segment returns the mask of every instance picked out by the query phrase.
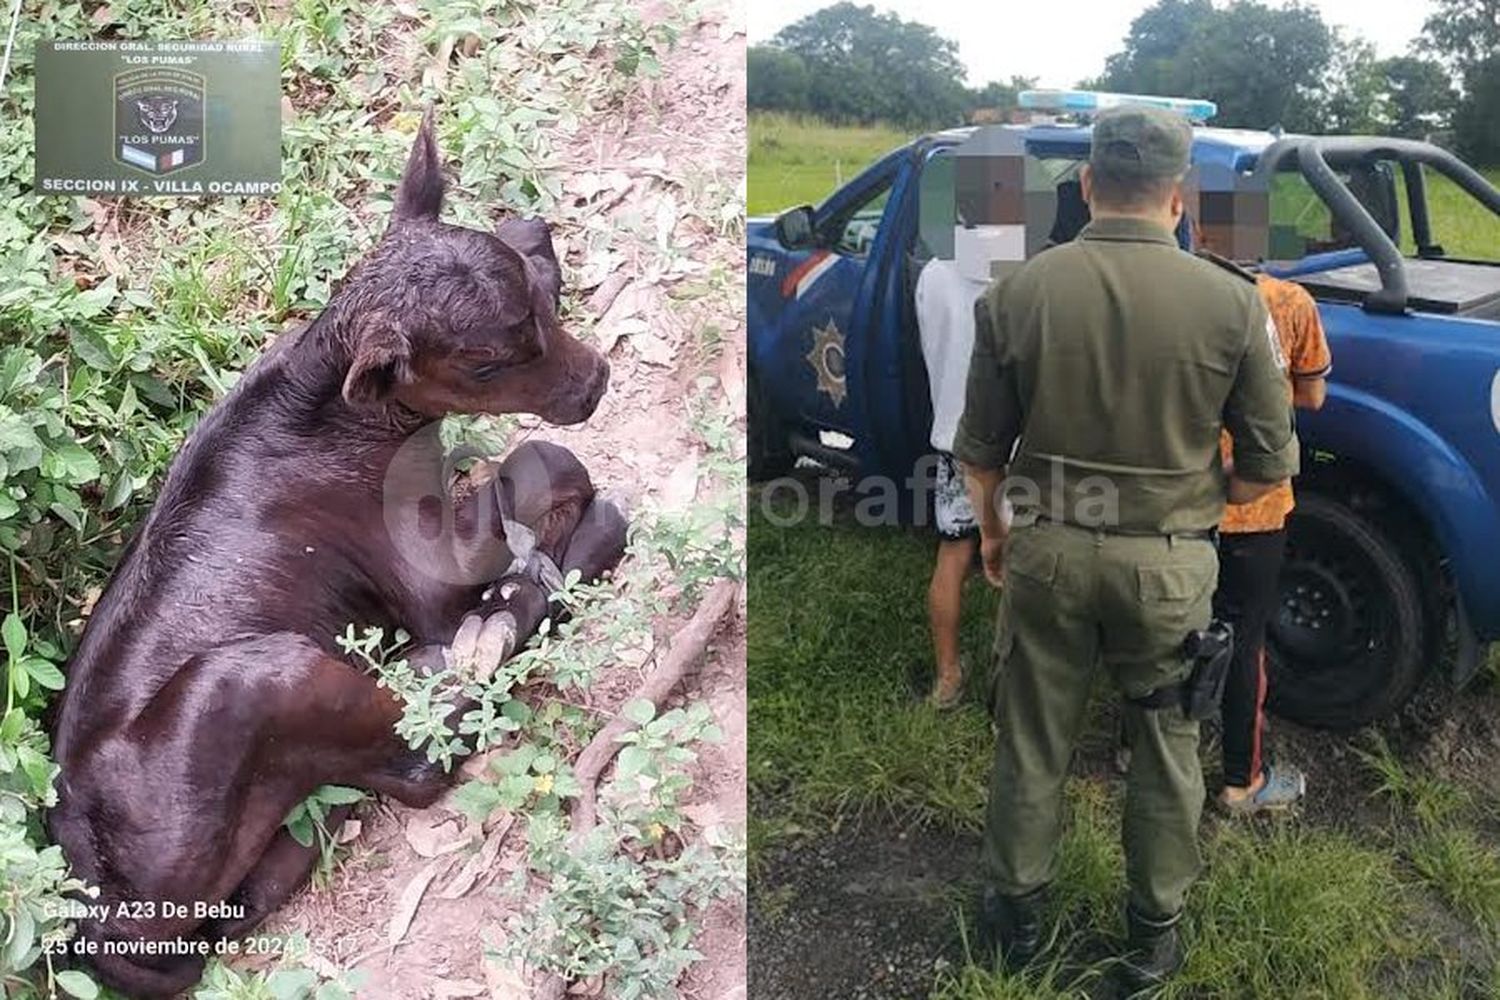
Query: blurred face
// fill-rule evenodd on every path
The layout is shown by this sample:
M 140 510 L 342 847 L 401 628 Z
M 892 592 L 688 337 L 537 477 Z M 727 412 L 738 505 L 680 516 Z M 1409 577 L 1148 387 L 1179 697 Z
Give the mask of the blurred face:
M 547 225 L 539 220 L 506 220 L 491 234 L 438 222 L 443 183 L 431 122 L 427 120 L 420 131 L 398 193 L 392 223 L 381 243 L 361 267 L 364 306 L 354 318 L 353 357 L 344 385 L 344 397 L 353 403 L 392 400 L 434 419 L 448 413 L 533 413 L 552 423 L 571 424 L 586 420 L 596 408 L 608 382 L 608 366 L 601 354 L 564 332 L 557 316 L 560 274 Z

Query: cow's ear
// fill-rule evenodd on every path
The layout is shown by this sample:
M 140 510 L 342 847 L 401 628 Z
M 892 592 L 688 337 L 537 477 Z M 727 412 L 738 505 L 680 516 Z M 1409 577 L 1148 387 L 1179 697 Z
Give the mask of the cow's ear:
M 508 219 L 497 225 L 496 234 L 502 241 L 527 258 L 529 266 L 529 277 L 540 282 L 542 288 L 556 306 L 559 299 L 561 280 L 560 269 L 550 235 L 550 227 L 541 219 Z
M 398 385 L 412 381 L 410 342 L 403 332 L 380 315 L 374 315 L 361 322 L 356 331 L 353 344 L 353 359 L 343 384 L 342 393 L 345 400 L 352 404 L 369 404 L 386 400 Z
M 437 219 L 441 208 L 445 184 L 435 134 L 433 109 L 430 105 L 425 113 L 410 154 L 396 194 L 394 217 L 401 222 L 419 219 Z

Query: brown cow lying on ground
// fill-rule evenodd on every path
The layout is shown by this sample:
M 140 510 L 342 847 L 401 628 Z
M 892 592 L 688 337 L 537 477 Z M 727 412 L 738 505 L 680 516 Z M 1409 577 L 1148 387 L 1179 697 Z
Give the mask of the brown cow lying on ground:
M 388 231 L 313 324 L 280 340 L 200 422 L 95 609 L 73 660 L 54 726 L 60 797 L 47 822 L 77 875 L 100 890 L 80 928 L 85 957 L 106 983 L 134 996 L 168 996 L 197 982 L 205 959 L 182 951 L 248 932 L 305 880 L 316 857 L 281 827 L 291 809 L 322 783 L 358 786 L 422 807 L 446 789 L 446 774 L 393 735 L 399 702 L 346 659 L 334 639 L 350 623 L 406 628 L 427 650 L 452 642 L 462 620 L 467 643 L 497 661 L 527 639 L 549 610 L 541 566 L 594 578 L 617 563 L 624 548 L 625 518 L 595 494 L 586 471 L 566 448 L 524 444 L 502 463 L 495 481 L 460 501 L 447 498 L 443 455 L 431 422 L 445 414 L 529 412 L 556 423 L 578 423 L 592 414 L 608 382 L 607 362 L 561 329 L 556 315 L 561 277 L 545 223 L 511 220 L 489 234 L 438 222 L 444 182 L 429 113 L 406 166 Z

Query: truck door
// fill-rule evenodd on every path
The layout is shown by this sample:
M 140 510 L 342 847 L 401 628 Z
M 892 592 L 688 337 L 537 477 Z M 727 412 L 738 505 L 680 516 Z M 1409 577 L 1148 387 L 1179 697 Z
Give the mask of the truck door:
M 818 238 L 814 249 L 789 252 L 781 270 L 779 289 L 783 301 L 776 347 L 771 353 L 773 393 L 792 405 L 801 426 L 815 439 L 819 431 L 832 430 L 857 440 L 867 435 L 862 406 L 853 397 L 856 388 L 848 373 L 861 354 L 860 345 L 867 332 L 862 324 L 868 308 L 861 302 L 893 186 L 902 161 L 894 155 L 874 165 L 819 206 L 816 221 Z
M 923 265 L 934 256 L 953 257 L 955 197 L 952 146 L 939 145 L 918 149 L 912 169 L 904 173 L 892 193 L 877 258 L 883 263 L 878 272 L 870 274 L 870 290 L 860 297 L 870 305 L 864 356 L 859 372 L 869 434 L 862 442 L 862 467 L 901 482 L 914 473 L 917 460 L 929 452 L 932 415 L 928 382 L 914 312 L 915 286 Z M 911 491 L 902 490 L 902 518 L 911 518 L 917 511 L 908 506 Z

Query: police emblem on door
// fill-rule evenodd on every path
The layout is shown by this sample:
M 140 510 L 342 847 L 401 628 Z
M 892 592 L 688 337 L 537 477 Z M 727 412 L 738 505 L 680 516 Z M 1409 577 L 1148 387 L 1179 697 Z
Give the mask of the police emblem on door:
M 812 349 L 804 356 L 816 373 L 818 391 L 828 396 L 836 407 L 842 406 L 847 394 L 845 369 L 844 335 L 830 318 L 824 326 L 815 328 Z
M 117 161 L 153 175 L 161 176 L 204 162 L 205 80 L 197 74 L 177 69 L 153 67 L 127 71 L 115 76 L 115 157 Z

